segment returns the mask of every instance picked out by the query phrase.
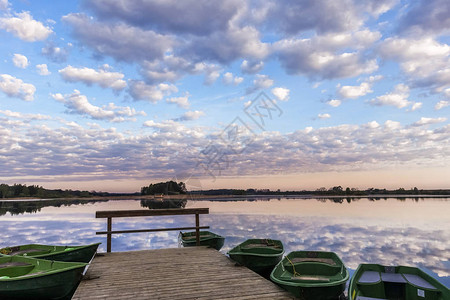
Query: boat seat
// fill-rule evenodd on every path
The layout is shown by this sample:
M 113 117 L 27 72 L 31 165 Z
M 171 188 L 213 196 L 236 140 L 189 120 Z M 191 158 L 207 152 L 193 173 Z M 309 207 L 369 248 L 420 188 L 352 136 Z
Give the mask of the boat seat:
M 363 296 L 359 296 L 354 300 L 387 300 L 389 299 L 379 298 L 367 297 Z
M 28 249 L 12 251 L 9 255 L 13 256 L 16 255 L 21 255 L 30 253 L 41 252 L 43 254 L 51 252 L 49 251 L 51 250 L 35 249 L 32 248 Z
M 400 283 L 406 283 L 406 281 L 402 274 L 396 273 L 381 273 L 381 278 L 383 282 Z
M 411 274 L 403 274 L 407 281 L 412 284 L 419 287 L 433 290 L 437 290 L 438 289 L 421 277 L 417 275 Z
M 299 257 L 295 257 L 290 260 L 294 263 L 311 262 L 318 262 L 334 266 L 338 264 L 332 259 L 328 258 L 317 258 Z
M 381 280 L 380 273 L 376 271 L 365 271 L 361 276 L 358 281 L 358 283 L 376 283 L 380 281 Z

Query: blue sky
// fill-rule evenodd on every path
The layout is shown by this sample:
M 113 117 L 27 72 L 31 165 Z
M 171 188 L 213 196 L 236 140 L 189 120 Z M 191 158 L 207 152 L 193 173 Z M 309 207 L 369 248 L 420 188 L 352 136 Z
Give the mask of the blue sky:
M 262 188 L 298 190 L 332 186 L 406 188 L 448 188 L 450 153 L 450 44 L 450 3 L 442 0 L 418 1 L 381 0 L 312 1 L 209 1 L 93 0 L 62 2 L 0 0 L 0 146 L 0 182 L 38 184 L 45 187 L 120 192 L 138 191 L 140 187 L 151 182 L 174 179 L 187 182 L 189 188 Z

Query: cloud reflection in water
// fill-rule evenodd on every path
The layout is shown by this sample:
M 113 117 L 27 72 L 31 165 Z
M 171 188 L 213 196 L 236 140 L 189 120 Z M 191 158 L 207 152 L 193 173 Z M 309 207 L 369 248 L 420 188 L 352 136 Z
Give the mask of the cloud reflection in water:
M 425 220 L 394 218 L 386 215 L 379 219 L 375 217 L 366 220 L 355 217 L 345 211 L 348 207 L 353 210 L 358 207 L 353 203 L 346 207 L 331 207 L 332 204 L 315 201 L 304 203 L 290 202 L 296 205 L 324 205 L 328 211 L 318 212 L 304 207 L 291 210 L 283 207 L 284 201 L 273 200 L 260 202 L 244 203 L 233 202 L 229 203 L 213 203 L 209 201 L 200 201 L 188 203 L 187 207 L 210 207 L 211 214 L 201 216 L 201 225 L 211 225 L 211 230 L 226 237 L 225 244 L 221 251 L 225 253 L 237 244 L 249 238 L 271 238 L 283 241 L 287 253 L 291 251 L 305 249 L 331 251 L 336 252 L 350 269 L 355 269 L 359 263 L 378 263 L 388 265 L 415 265 L 439 277 L 440 281 L 450 287 L 450 231 L 444 230 L 447 219 L 437 217 L 433 223 L 429 220 Z M 36 214 L 13 215 L 7 214 L 0 217 L 2 232 L 0 247 L 31 243 L 62 244 L 85 244 L 103 242 L 98 251 L 106 251 L 106 236 L 97 236 L 94 232 L 106 230 L 106 219 L 95 219 L 94 214 L 95 210 L 141 208 L 138 201 L 115 201 L 114 203 L 106 202 L 85 206 L 76 206 L 52 208 L 44 208 Z M 177 231 L 166 232 L 126 234 L 113 235 L 112 247 L 113 251 L 124 251 L 178 247 Z M 194 226 L 194 216 L 113 219 L 113 230 L 125 229 L 168 228 Z M 419 204 L 425 206 L 424 211 L 429 206 L 438 211 L 448 207 L 448 202 L 439 202 L 437 207 L 431 199 L 429 204 Z M 329 211 L 343 209 L 343 213 L 334 217 Z M 415 204 L 405 203 L 401 210 Z M 396 201 L 391 206 L 395 210 Z M 410 215 L 415 215 L 411 210 Z

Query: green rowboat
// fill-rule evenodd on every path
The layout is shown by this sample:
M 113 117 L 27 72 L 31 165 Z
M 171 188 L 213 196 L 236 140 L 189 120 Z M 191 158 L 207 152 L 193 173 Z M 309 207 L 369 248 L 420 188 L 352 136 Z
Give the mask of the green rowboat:
M 38 259 L 16 256 L 4 256 L 0 258 L 0 299 L 31 299 L 35 300 L 62 299 L 70 299 L 81 279 L 84 270 L 87 264 L 85 263 L 63 262 Z
M 334 252 L 308 251 L 294 251 L 285 256 L 281 262 L 274 268 L 270 276 L 271 280 L 290 292 L 295 296 L 303 300 L 319 300 L 338 299 L 343 294 L 349 274 L 345 266 L 339 257 Z
M 59 246 L 35 244 L 31 244 L 9 247 L 4 248 L 0 249 L 0 254 L 12 256 L 23 256 L 42 259 L 71 262 L 81 262 L 88 263 L 92 258 L 95 254 L 100 243 L 95 244 L 80 246 Z
M 384 266 L 376 264 L 360 264 L 351 279 L 348 291 L 348 296 L 349 300 L 383 300 L 388 299 L 411 300 L 450 300 L 450 292 L 448 288 L 435 279 L 418 268 L 403 266 Z
M 269 275 L 273 269 L 281 260 L 284 253 L 284 248 L 282 242 L 278 240 L 264 239 L 249 239 L 244 242 L 231 249 L 228 253 L 231 259 L 242 265 L 247 267 L 257 273 L 264 276 Z
M 200 246 L 207 246 L 211 248 L 215 248 L 216 250 L 220 250 L 222 247 L 224 243 L 224 237 L 208 231 L 200 231 Z M 185 247 L 196 246 L 196 232 L 194 231 L 192 232 L 180 232 L 179 237 L 183 246 Z

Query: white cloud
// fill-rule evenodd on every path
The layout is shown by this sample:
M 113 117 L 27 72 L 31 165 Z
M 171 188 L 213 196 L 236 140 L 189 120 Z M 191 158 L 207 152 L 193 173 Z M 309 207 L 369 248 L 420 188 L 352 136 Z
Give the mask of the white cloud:
M 223 82 L 227 85 L 237 85 L 243 82 L 244 78 L 243 77 L 233 76 L 234 75 L 230 72 L 226 72 L 223 76 Z
M 290 90 L 286 88 L 280 87 L 276 87 L 271 90 L 272 94 L 275 95 L 276 98 L 281 101 L 286 101 L 290 98 L 289 97 Z
M 354 99 L 358 98 L 374 91 L 371 88 L 371 84 L 367 83 L 368 82 L 364 82 L 357 86 L 344 86 L 340 87 L 339 91 L 338 91 L 341 96 L 345 98 L 349 98 Z
M 29 42 L 41 41 L 46 39 L 53 31 L 48 27 L 44 26 L 42 23 L 37 21 L 33 19 L 29 12 L 23 12 L 21 13 L 15 13 L 16 17 L 0 18 L 0 27 L 13 34 L 23 40 Z
M 318 36 L 308 39 L 286 39 L 275 42 L 272 48 L 289 74 L 304 74 L 314 79 L 321 78 L 328 79 L 352 77 L 367 73 L 372 73 L 378 69 L 378 65 L 376 60 L 372 58 L 366 58 L 363 53 L 364 49 L 371 45 L 381 37 L 381 34 L 369 32 L 362 34 L 357 33 L 351 34 Z M 354 50 L 349 52 L 349 48 Z
M 15 112 L 8 110 L 0 110 L 0 113 L 4 114 L 6 116 L 19 119 L 28 120 L 50 120 L 51 118 L 52 117 L 40 114 L 26 114 L 19 112 Z
M 422 108 L 423 104 L 424 103 L 418 102 L 414 102 L 412 105 L 411 109 L 409 110 L 414 111 L 418 109 Z
M 127 83 L 123 80 L 124 74 L 116 72 L 110 72 L 104 69 L 95 70 L 86 67 L 82 68 L 75 68 L 70 65 L 59 71 L 64 80 L 71 82 L 78 82 L 80 81 L 88 85 L 94 84 L 94 83 L 104 88 L 110 88 L 117 91 L 125 88 Z
M 435 110 L 439 110 L 445 107 L 450 106 L 450 101 L 441 100 L 440 102 L 439 100 L 438 104 L 437 102 L 434 108 Z
M 325 114 L 318 114 L 318 118 L 323 119 L 327 119 L 331 117 L 331 115 L 327 113 L 323 113 Z
M 7 10 L 7 9 L 9 5 L 8 0 L 0 0 L 0 10 Z
M 53 94 L 51 95 L 54 99 L 60 102 L 64 103 L 69 113 L 85 115 L 89 116 L 94 119 L 103 120 L 109 120 L 113 122 L 135 121 L 134 117 L 139 115 L 143 116 L 147 115 L 143 111 L 137 112 L 134 108 L 117 106 L 113 103 L 109 103 L 101 107 L 93 105 L 88 101 L 87 97 L 81 94 L 78 90 L 74 90 L 74 91 L 71 95 Z
M 173 93 L 178 92 L 178 88 L 175 85 L 162 83 L 155 85 L 148 85 L 142 81 L 130 81 L 130 87 L 129 91 L 134 100 L 146 100 L 155 103 L 161 100 L 165 97 Z
M 445 122 L 448 119 L 444 117 L 434 118 L 421 117 L 421 119 L 413 124 L 413 126 L 421 126 L 433 124 Z
M 168 103 L 172 103 L 176 104 L 180 107 L 187 109 L 188 109 L 190 105 L 189 102 L 188 97 L 189 99 L 189 94 L 186 95 L 181 97 L 177 97 L 167 98 L 166 101 Z
M 13 58 L 13 62 L 16 67 L 24 69 L 28 67 L 29 63 L 27 57 L 23 55 L 19 54 L 14 54 Z
M 38 73 L 43 76 L 46 76 L 51 74 L 51 73 L 48 69 L 47 65 L 45 64 L 40 64 L 36 65 L 37 70 L 38 68 Z
M 372 105 L 383 106 L 387 105 L 392 106 L 394 106 L 398 108 L 403 108 L 411 104 L 411 103 L 412 102 L 408 101 L 409 91 L 409 87 L 403 84 L 398 84 L 397 86 L 396 84 L 394 91 L 390 93 L 380 96 L 376 97 L 376 98 L 369 101 Z
M 330 106 L 335 107 L 336 107 L 340 106 L 342 102 L 340 102 L 342 101 L 337 99 L 333 99 L 331 100 L 330 100 L 327 102 Z
M 412 80 L 414 86 L 431 88 L 436 92 L 440 93 L 447 87 L 450 81 L 450 45 L 439 42 L 431 37 L 413 39 L 390 37 L 383 41 L 379 47 L 380 54 L 386 59 L 392 59 L 398 61 L 402 69 Z
M 246 93 L 249 94 L 261 89 L 266 89 L 271 87 L 274 83 L 275 82 L 271 79 L 270 79 L 268 75 L 257 74 L 255 79 L 253 81 L 253 86 L 247 88 Z
M 33 84 L 25 83 L 20 79 L 14 77 L 8 74 L 0 74 L 0 89 L 10 97 L 16 97 L 26 101 L 32 101 L 34 98 L 34 94 L 36 90 L 35 86 Z
M 174 40 L 172 36 L 166 36 L 151 30 L 146 30 L 123 23 L 102 23 L 94 21 L 94 19 L 84 14 L 73 13 L 62 17 L 62 20 L 72 26 L 75 36 L 83 43 L 101 55 L 110 55 L 118 60 L 127 61 L 133 61 L 152 60 L 163 57 L 164 53 L 171 50 L 174 44 Z
M 183 116 L 178 119 L 181 121 L 187 121 L 199 119 L 202 116 L 206 114 L 202 111 L 195 110 L 197 111 L 189 111 L 184 114 L 183 115 Z
M 264 65 L 264 62 L 262 61 L 258 61 L 250 62 L 246 60 L 244 60 L 241 64 L 241 69 L 243 73 L 252 74 L 254 74 L 259 72 L 263 69 Z

